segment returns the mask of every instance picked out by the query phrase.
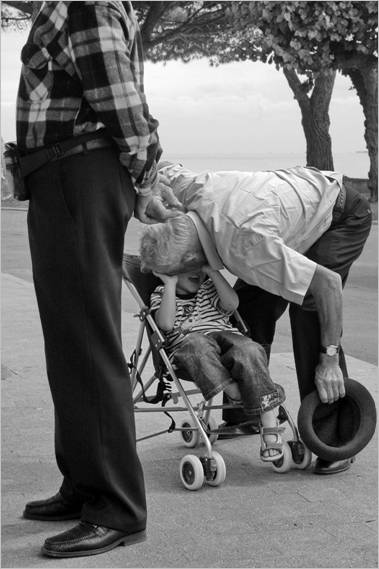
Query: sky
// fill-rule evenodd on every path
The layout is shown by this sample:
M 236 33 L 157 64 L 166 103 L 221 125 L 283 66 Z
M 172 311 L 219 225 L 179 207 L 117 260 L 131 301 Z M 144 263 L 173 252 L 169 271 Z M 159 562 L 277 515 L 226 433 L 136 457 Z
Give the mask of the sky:
M 165 153 L 179 155 L 251 155 L 269 153 L 305 153 L 305 140 L 302 127 L 300 110 L 283 74 L 270 65 L 257 62 L 232 63 L 211 68 L 206 60 L 198 60 L 190 63 L 170 62 L 166 64 L 145 63 L 145 89 L 151 114 L 160 121 L 159 134 Z M 363 134 L 363 113 L 357 96 L 348 79 L 338 74 L 330 107 L 331 133 L 334 153 L 358 152 L 366 149 Z M 15 139 L 15 104 L 20 68 L 20 51 L 26 40 L 27 32 L 6 31 L 1 33 L 1 102 L 2 136 L 6 141 Z

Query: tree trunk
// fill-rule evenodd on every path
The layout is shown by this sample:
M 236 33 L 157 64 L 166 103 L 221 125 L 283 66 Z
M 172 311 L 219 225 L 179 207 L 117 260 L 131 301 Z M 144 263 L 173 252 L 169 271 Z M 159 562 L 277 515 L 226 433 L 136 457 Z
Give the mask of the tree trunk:
M 155 27 L 157 23 L 160 19 L 167 8 L 168 2 L 158 1 L 150 2 L 150 6 L 146 16 L 145 20 L 141 26 L 141 33 L 144 51 L 147 52 L 150 46 L 151 42 L 151 37 Z
M 374 202 L 378 202 L 378 127 L 378 75 L 377 62 L 373 63 L 353 69 L 346 69 L 345 73 L 350 77 L 362 105 L 365 119 L 364 123 L 365 129 L 364 134 L 370 160 L 370 169 L 368 174 L 369 180 L 368 185 L 370 193 L 370 201 Z
M 302 123 L 306 141 L 306 158 L 307 166 L 312 166 L 322 170 L 334 170 L 332 150 L 332 143 L 329 131 L 330 126 L 329 109 L 336 74 L 335 71 L 325 71 L 314 76 L 314 87 L 311 96 L 308 96 L 306 88 L 297 75 L 295 71 L 284 68 L 283 72 L 295 97 L 299 104 L 302 116 Z

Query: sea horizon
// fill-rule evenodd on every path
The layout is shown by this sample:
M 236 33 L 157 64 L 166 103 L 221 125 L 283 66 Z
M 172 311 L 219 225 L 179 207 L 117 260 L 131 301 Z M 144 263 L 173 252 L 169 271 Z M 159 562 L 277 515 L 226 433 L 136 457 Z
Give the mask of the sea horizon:
M 299 165 L 306 166 L 306 152 L 297 152 L 277 153 L 279 152 L 243 154 L 229 153 L 210 153 L 206 154 L 188 153 L 182 153 L 180 154 L 168 152 L 164 152 L 161 159 L 181 163 L 186 167 L 195 171 L 214 170 L 212 171 L 225 170 L 235 170 L 248 171 L 269 170 L 293 167 Z M 370 166 L 368 152 L 364 150 L 359 150 L 352 152 L 337 152 L 333 153 L 334 170 L 342 173 L 350 177 L 367 179 Z

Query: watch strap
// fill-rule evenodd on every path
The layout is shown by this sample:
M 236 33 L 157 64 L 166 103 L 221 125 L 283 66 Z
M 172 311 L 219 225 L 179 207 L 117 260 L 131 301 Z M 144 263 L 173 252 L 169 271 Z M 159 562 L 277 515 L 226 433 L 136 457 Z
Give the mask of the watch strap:
M 329 351 L 331 350 L 335 351 L 335 354 L 338 354 L 340 350 L 340 346 L 338 345 L 332 345 L 332 344 L 325 347 L 321 345 L 320 348 L 320 352 L 328 354 Z

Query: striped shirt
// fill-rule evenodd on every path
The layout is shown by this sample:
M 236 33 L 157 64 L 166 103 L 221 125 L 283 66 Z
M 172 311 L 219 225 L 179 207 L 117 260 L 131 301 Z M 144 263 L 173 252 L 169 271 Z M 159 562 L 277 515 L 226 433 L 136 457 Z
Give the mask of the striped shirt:
M 161 153 L 157 131 L 158 122 L 150 115 L 144 92 L 142 43 L 139 27 L 131 2 L 109 1 L 64 2 L 58 1 L 43 2 L 21 54 L 22 68 L 17 101 L 17 142 L 22 152 L 49 145 L 86 133 L 105 128 L 107 132 L 116 142 L 120 151 L 120 160 L 137 182 L 146 182 L 149 176 L 148 172 Z
M 232 312 L 224 310 L 221 306 L 219 296 L 212 280 L 207 278 L 202 284 L 196 294 L 190 297 L 176 297 L 176 315 L 173 329 L 165 334 L 167 345 L 167 352 L 172 355 L 175 350 L 182 342 L 188 333 L 193 332 L 200 332 L 205 334 L 216 331 L 221 331 L 226 330 L 240 334 L 242 333 L 230 323 L 230 317 Z M 160 285 L 154 291 L 151 296 L 150 303 L 150 307 L 152 311 L 156 311 L 160 306 L 164 289 L 164 285 Z

